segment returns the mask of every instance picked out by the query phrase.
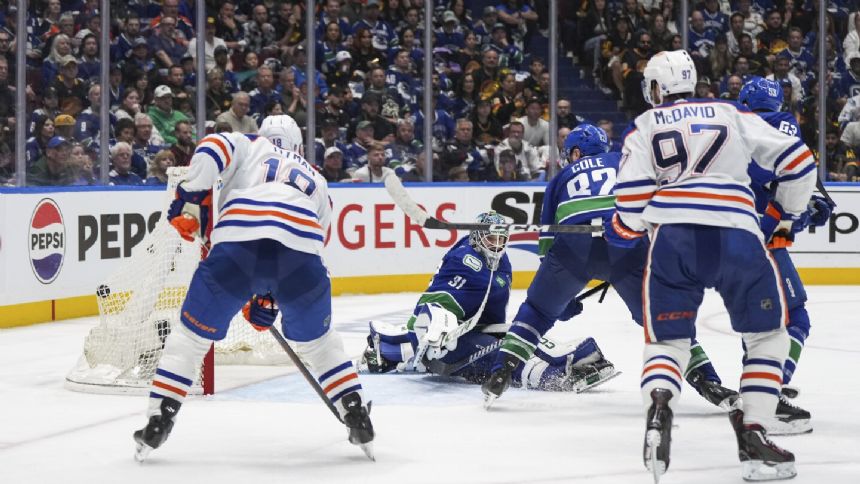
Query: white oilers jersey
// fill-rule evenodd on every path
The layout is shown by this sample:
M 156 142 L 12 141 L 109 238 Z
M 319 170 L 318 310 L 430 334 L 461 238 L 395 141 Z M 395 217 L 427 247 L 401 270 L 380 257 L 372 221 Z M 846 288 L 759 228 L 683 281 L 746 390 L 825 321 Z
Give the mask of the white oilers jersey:
M 787 213 L 798 214 L 804 211 L 815 183 L 815 162 L 811 152 L 800 139 L 786 136 L 772 127 L 758 116 L 733 103 L 693 99 L 679 101 L 652 109 L 637 117 L 634 128 L 625 139 L 615 189 L 617 210 L 623 222 L 634 230 L 652 229 L 655 224 L 682 223 L 741 228 L 762 237 L 747 168 L 753 158 L 764 169 L 773 172 L 780 181 L 775 198 Z
M 331 207 L 325 179 L 298 154 L 277 147 L 262 137 L 237 133 L 221 133 L 207 136 L 199 144 L 192 158 L 189 172 L 182 188 L 191 191 L 211 189 L 220 177 L 223 185 L 214 206 L 218 216 L 210 237 L 213 244 L 221 242 L 273 239 L 290 248 L 309 253 L 320 254 L 330 221 Z

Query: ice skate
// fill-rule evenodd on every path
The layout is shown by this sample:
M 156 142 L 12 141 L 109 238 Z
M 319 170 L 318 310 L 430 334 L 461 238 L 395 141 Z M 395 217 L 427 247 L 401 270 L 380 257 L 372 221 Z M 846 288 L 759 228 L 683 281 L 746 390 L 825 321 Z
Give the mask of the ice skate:
M 730 411 L 734 409 L 739 409 L 740 401 L 738 392 L 724 387 L 715 381 L 707 380 L 702 372 L 697 370 L 692 370 L 686 377 L 687 382 L 703 397 L 711 403 L 726 411 Z
M 368 344 L 362 355 L 356 363 L 358 373 L 386 373 L 395 370 L 397 366 L 397 362 L 393 362 L 384 358 L 379 350 L 380 346 L 380 339 L 378 335 L 368 335 L 367 340 Z
M 796 476 L 796 471 L 794 463 L 795 458 L 792 453 L 779 447 L 768 439 L 766 430 L 759 424 L 743 424 L 743 410 L 735 410 L 728 415 L 737 436 L 739 458 L 742 464 L 742 478 L 747 481 L 760 481 L 790 479 Z
M 605 358 L 602 358 L 595 362 L 577 367 L 570 365 L 568 367 L 564 384 L 569 390 L 580 393 L 602 384 L 621 374 L 621 372 L 616 370 L 613 364 Z
M 791 403 L 785 394 L 780 394 L 779 401 L 777 406 L 775 419 L 767 424 L 767 432 L 772 435 L 792 435 L 803 434 L 812 432 L 811 416 L 809 412 Z
M 370 402 L 366 407 L 362 405 L 361 398 L 357 392 L 353 392 L 344 396 L 342 400 L 346 412 L 343 418 L 343 422 L 347 426 L 349 434 L 348 438 L 349 442 L 360 447 L 367 457 L 375 461 L 372 442 L 375 435 L 371 421 L 369 417 L 370 409 Z
M 482 391 L 485 395 L 484 408 L 489 409 L 497 398 L 501 396 L 510 386 L 513 372 L 519 364 L 519 360 L 512 356 L 505 354 L 502 367 L 493 372 L 487 380 L 482 385 Z
M 673 413 L 669 405 L 669 401 L 673 396 L 669 390 L 656 388 L 651 393 L 652 404 L 647 412 L 646 431 L 643 450 L 643 458 L 646 468 L 652 472 L 655 484 L 659 482 L 660 477 L 667 471 L 670 461 L 671 432 Z
M 151 416 L 148 423 L 144 428 L 134 432 L 133 436 L 136 443 L 135 460 L 142 463 L 147 457 L 151 451 L 161 446 L 167 439 L 171 431 L 174 424 L 174 419 L 181 405 L 180 403 L 173 399 L 166 397 L 162 399 L 161 407 L 161 414 Z

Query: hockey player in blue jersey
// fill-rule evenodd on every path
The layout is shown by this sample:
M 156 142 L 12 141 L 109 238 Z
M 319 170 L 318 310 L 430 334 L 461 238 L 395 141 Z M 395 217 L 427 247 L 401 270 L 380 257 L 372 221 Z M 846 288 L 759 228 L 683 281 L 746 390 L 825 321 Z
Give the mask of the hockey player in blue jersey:
M 482 387 L 487 407 L 507 389 L 517 368 L 532 357 L 541 339 L 561 316 L 572 299 L 592 278 L 610 282 L 628 306 L 635 321 L 641 322 L 641 281 L 646 251 L 643 244 L 628 249 L 609 246 L 603 238 L 589 234 L 557 234 L 541 233 L 540 250 L 544 257 L 527 294 L 527 299 L 520 307 L 495 359 L 491 377 Z M 620 153 L 608 153 L 609 141 L 605 132 L 598 127 L 588 124 L 580 124 L 570 133 L 564 143 L 563 160 L 570 163 L 547 184 L 541 215 L 541 224 L 601 224 L 612 215 L 615 209 L 613 192 Z
M 404 326 L 371 321 L 367 348 L 362 357 L 361 368 L 378 373 L 416 370 L 449 376 L 457 376 L 478 384 L 486 380 L 506 329 L 506 313 L 511 287 L 511 266 L 505 251 L 508 235 L 505 230 L 493 231 L 474 231 L 459 241 L 445 255 L 427 290 L 420 296 L 412 315 Z M 592 337 L 581 341 L 564 343 L 542 339 L 533 355 L 517 368 L 513 376 L 514 384 L 534 389 L 556 391 L 582 391 L 604 381 L 608 375 L 614 374 L 614 366 L 604 358 Z M 505 219 L 493 211 L 478 216 L 478 223 L 503 224 Z M 582 307 L 574 300 L 560 319 L 568 319 Z
M 790 231 L 805 212 L 815 182 L 814 157 L 804 142 L 786 137 L 754 114 L 732 103 L 689 98 L 695 90 L 696 70 L 687 51 L 661 52 L 650 59 L 644 72 L 643 94 L 653 108 L 636 118 L 635 127 L 625 139 L 616 187 L 616 212 L 605 232 L 606 239 L 624 247 L 649 234 L 651 240 L 642 288 L 645 343 L 641 389 L 647 416 L 642 459 L 657 481 L 669 466 L 673 414 L 680 396 L 683 369 L 687 367 L 691 337 L 705 287 L 714 287 L 723 298 L 734 330 L 741 333 L 746 351 L 740 387 L 742 407 L 728 414 L 736 436 L 743 477 L 747 480 L 787 479 L 795 476 L 794 455 L 769 441 L 765 427 L 775 413 L 782 384 L 783 363 L 788 352 L 787 307 L 776 264 L 767 251 L 758 215 L 747 169 L 752 162 L 773 173 L 779 181 L 772 198 L 782 208 L 770 232 Z
M 253 294 L 274 294 L 283 315 L 282 330 L 302 359 L 307 362 L 348 430 L 350 442 L 360 446 L 372 458 L 370 446 L 374 433 L 358 376 L 352 363 L 345 354 L 340 336 L 331 327 L 331 304 L 330 281 L 320 255 L 331 215 L 331 207 L 325 179 L 299 155 L 303 144 L 301 131 L 291 117 L 283 115 L 266 118 L 260 131 L 265 137 L 238 133 L 213 134 L 202 139 L 195 150 L 187 177 L 180 183 L 167 218 L 185 240 L 210 237 L 212 249 L 195 271 L 180 312 L 181 323 L 175 326 L 167 337 L 150 390 L 146 426 L 133 434 L 138 447 L 135 456 L 141 462 L 151 451 L 164 443 L 172 430 L 175 418 L 196 377 L 204 356 L 214 341 L 225 338 L 232 318 Z M 205 230 L 209 216 L 208 206 L 219 217 L 209 236 Z M 213 188 L 217 183 L 223 187 L 213 200 Z

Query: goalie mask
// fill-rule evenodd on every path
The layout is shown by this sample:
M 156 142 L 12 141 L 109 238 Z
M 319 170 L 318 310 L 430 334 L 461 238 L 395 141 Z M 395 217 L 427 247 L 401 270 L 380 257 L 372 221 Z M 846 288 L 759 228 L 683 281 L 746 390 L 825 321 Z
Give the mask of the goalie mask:
M 488 230 L 476 230 L 471 232 L 469 238 L 470 245 L 479 253 L 484 256 L 488 266 L 491 271 L 497 270 L 500 261 L 503 255 L 508 240 L 509 234 L 507 228 L 497 228 Z M 480 214 L 477 218 L 475 222 L 485 224 L 503 224 L 507 223 L 505 219 L 495 211 L 491 211 Z

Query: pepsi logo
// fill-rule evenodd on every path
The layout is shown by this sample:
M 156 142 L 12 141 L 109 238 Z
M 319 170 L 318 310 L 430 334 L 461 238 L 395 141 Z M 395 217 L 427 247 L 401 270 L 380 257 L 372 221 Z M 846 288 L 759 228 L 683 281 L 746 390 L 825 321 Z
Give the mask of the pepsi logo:
M 41 200 L 37 205 L 31 218 L 29 230 L 29 253 L 31 266 L 37 279 L 44 284 L 49 284 L 55 280 L 59 274 L 63 264 L 65 249 L 65 229 L 61 213 L 57 204 L 53 200 L 45 198 Z

